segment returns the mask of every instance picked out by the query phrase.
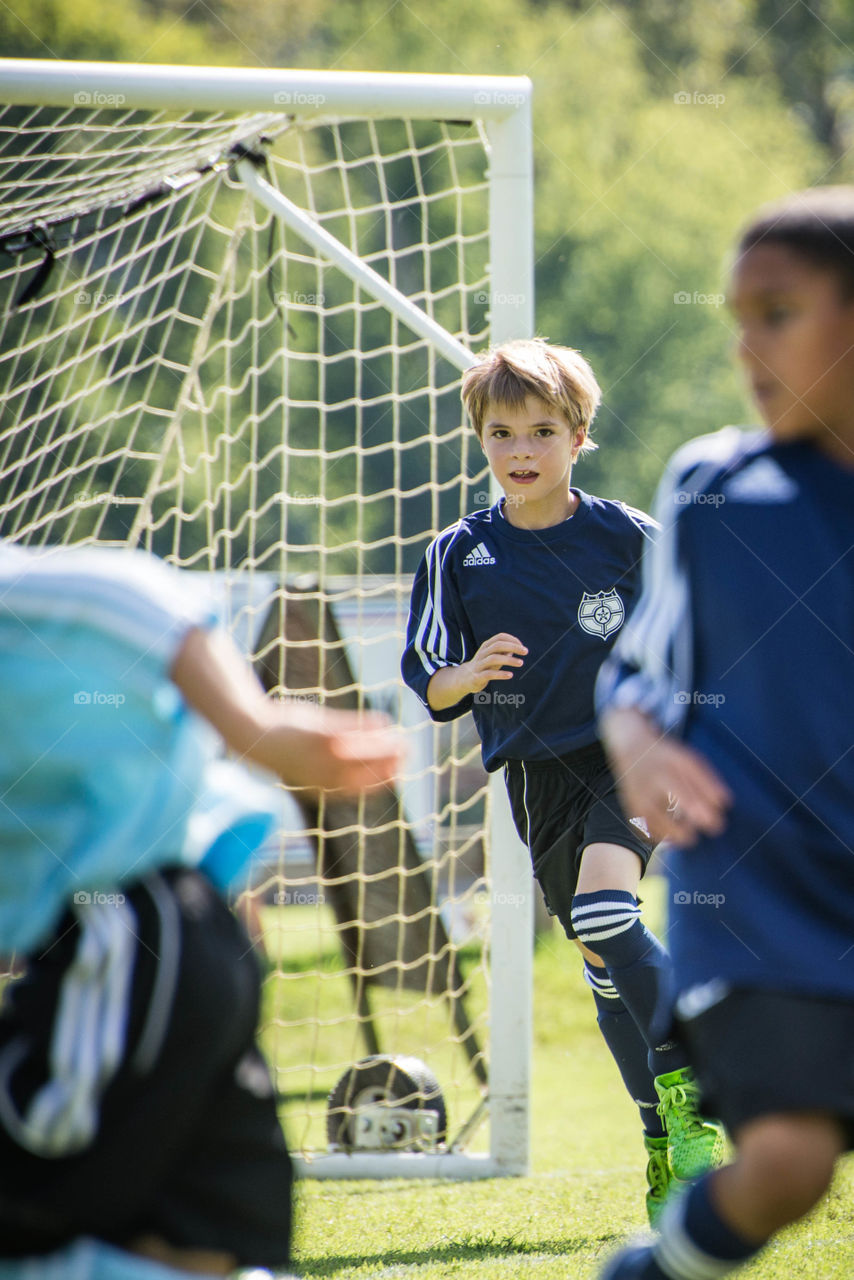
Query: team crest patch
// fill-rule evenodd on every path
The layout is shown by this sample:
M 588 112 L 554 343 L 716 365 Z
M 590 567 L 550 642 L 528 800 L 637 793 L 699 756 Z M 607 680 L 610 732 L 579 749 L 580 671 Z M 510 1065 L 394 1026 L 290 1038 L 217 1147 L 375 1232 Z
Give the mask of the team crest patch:
M 578 620 L 581 627 L 587 632 L 605 639 L 621 626 L 625 617 L 624 605 L 615 588 L 608 592 L 584 593 L 578 609 Z

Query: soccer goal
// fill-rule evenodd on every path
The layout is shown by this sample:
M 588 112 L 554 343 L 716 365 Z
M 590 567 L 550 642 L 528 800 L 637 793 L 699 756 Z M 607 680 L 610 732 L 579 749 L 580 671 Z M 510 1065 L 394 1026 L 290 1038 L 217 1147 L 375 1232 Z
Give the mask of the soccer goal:
M 272 695 L 385 710 L 403 726 L 411 747 L 405 778 L 384 796 L 309 806 L 277 787 L 282 829 L 259 857 L 255 887 L 234 906 L 244 913 L 266 966 L 263 1033 L 290 1142 L 303 1172 L 320 1176 L 483 1176 L 527 1170 L 531 1024 L 532 896 L 528 858 L 513 834 L 503 795 L 483 774 L 469 719 L 434 728 L 397 676 L 412 575 L 430 535 L 491 496 L 484 460 L 461 418 L 459 376 L 484 344 L 533 332 L 532 185 L 530 83 L 518 78 L 300 72 L 3 60 L 0 68 L 0 536 L 31 545 L 87 543 L 145 548 L 215 581 L 229 625 Z

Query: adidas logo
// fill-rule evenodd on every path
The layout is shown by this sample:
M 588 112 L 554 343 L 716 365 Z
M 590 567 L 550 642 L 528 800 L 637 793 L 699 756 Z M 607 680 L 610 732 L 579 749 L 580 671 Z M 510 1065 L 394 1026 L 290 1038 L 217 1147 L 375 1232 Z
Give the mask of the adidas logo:
M 467 554 L 463 561 L 463 566 L 491 565 L 495 563 L 495 557 L 491 555 L 488 549 L 482 541 Z
M 759 458 L 739 472 L 723 486 L 723 492 L 730 500 L 761 503 L 777 503 L 793 501 L 798 495 L 798 486 L 783 470 L 776 462 L 769 458 Z

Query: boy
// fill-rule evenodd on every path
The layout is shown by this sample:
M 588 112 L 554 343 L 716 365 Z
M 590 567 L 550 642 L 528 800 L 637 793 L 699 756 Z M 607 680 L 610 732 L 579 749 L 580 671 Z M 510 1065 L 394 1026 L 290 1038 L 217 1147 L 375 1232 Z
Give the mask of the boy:
M 665 530 L 649 557 L 642 599 L 601 679 L 602 731 L 627 804 L 640 803 L 654 831 L 673 840 L 671 933 L 676 977 L 675 1016 L 709 1099 L 734 1135 L 735 1162 L 698 1182 L 662 1216 L 660 1241 L 623 1252 L 605 1271 L 610 1280 L 683 1280 L 726 1275 L 758 1251 L 778 1229 L 807 1213 L 826 1191 L 839 1155 L 854 1144 L 854 882 L 851 839 L 854 820 L 854 351 L 854 187 L 806 191 L 761 211 L 739 239 L 730 296 L 740 335 L 739 353 L 768 433 L 723 432 L 695 440 L 677 453 L 660 488 L 659 507 Z
M 472 710 L 482 744 L 486 770 L 503 769 L 517 831 L 527 847 L 547 904 L 582 952 L 602 1032 L 642 1117 L 648 1157 L 648 1211 L 652 1220 L 662 1207 L 671 1178 L 690 1179 L 721 1155 L 722 1132 L 700 1120 L 694 1107 L 694 1088 L 681 1047 L 652 1037 L 653 1013 L 668 984 L 669 960 L 660 944 L 641 922 L 636 890 L 652 850 L 643 821 L 623 816 L 597 735 L 592 692 L 598 670 L 635 600 L 641 551 L 650 519 L 621 503 L 594 498 L 570 486 L 572 467 L 579 454 L 594 447 L 587 435 L 601 395 L 591 368 L 577 351 L 532 340 L 511 342 L 487 352 L 463 377 L 462 398 L 504 498 L 488 510 L 462 518 L 432 541 L 414 583 L 402 673 L 435 720 L 448 720 Z
M 260 981 L 249 940 L 214 888 L 234 882 L 271 825 L 272 816 L 254 802 L 249 778 L 202 813 L 205 843 L 192 816 L 217 730 L 231 750 L 271 770 L 290 785 L 358 790 L 387 783 L 399 764 L 399 747 L 382 720 L 276 704 L 265 693 L 223 630 L 198 583 L 141 553 L 87 549 L 38 553 L 0 542 L 0 688 L 5 726 L 0 742 L 0 953 L 27 957 L 24 977 L 10 986 L 0 1023 L 0 1276 L 46 1280 L 156 1280 L 187 1274 L 223 1275 L 237 1266 L 287 1267 L 289 1260 L 291 1171 L 267 1068 L 255 1045 Z

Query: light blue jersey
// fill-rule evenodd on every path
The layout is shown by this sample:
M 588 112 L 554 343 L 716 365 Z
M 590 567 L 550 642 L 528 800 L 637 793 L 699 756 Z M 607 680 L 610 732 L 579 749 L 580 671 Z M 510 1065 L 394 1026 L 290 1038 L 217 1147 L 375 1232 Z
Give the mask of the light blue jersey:
M 0 704 L 4 710 L 0 747 L 0 953 L 31 952 L 48 939 L 67 905 L 118 891 L 159 865 L 196 864 L 206 855 L 197 838 L 199 806 L 205 802 L 205 773 L 218 741 L 204 721 L 186 707 L 168 672 L 189 630 L 215 626 L 218 617 L 211 596 L 190 573 L 180 573 L 145 553 L 103 549 L 29 550 L 0 542 Z M 202 822 L 226 880 L 239 860 L 243 866 L 273 824 L 273 814 L 225 803 L 217 831 Z M 228 847 L 228 833 L 237 833 L 241 857 Z M 189 818 L 196 807 L 195 835 Z

